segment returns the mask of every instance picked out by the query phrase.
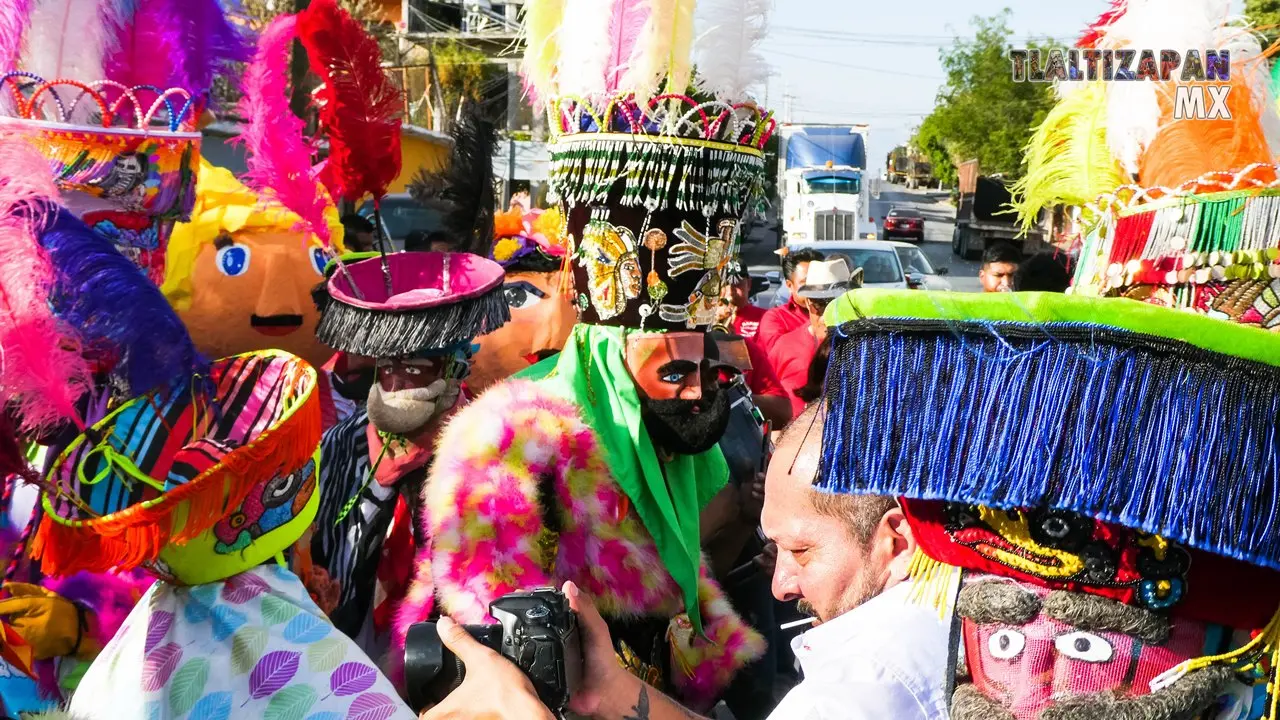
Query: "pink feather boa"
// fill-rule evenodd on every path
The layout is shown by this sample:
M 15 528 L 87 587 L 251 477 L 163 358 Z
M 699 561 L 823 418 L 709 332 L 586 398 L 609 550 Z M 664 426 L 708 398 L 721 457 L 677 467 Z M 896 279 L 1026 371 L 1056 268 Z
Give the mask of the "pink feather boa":
M 390 672 L 396 677 L 408 626 L 431 617 L 436 597 L 449 615 L 461 623 L 492 623 L 488 603 L 510 592 L 572 581 L 592 596 L 605 617 L 665 616 L 678 619 L 684 612 L 681 590 L 663 567 L 655 545 L 620 487 L 611 479 L 603 447 L 574 404 L 553 395 L 533 382 L 509 381 L 493 387 L 456 416 L 442 432 L 423 498 L 423 535 L 431 541 L 417 552 L 415 580 L 396 617 Z M 714 700 L 739 669 L 764 653 L 764 641 L 736 615 L 720 588 L 707 576 L 705 564 L 699 590 L 707 638 L 688 638 L 675 642 L 673 668 L 684 668 L 688 672 L 674 672 L 674 683 L 685 702 L 701 706 Z M 544 526 L 538 486 L 553 477 L 560 533 L 555 538 Z

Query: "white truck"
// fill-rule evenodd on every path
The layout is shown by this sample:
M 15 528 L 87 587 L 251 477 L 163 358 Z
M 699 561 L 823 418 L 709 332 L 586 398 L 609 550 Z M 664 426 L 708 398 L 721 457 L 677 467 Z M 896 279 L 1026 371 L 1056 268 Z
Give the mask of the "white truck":
M 782 208 L 781 244 L 877 238 L 876 226 L 870 215 L 871 191 L 866 162 L 869 129 L 867 125 L 838 125 L 788 124 L 780 128 L 779 175 L 778 185 Z

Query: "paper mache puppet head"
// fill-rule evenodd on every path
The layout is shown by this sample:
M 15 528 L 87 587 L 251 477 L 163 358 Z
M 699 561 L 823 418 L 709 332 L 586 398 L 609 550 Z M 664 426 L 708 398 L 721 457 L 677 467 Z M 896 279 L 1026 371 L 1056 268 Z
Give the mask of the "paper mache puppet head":
M 565 260 L 564 217 L 557 209 L 527 211 L 514 206 L 510 211 L 498 214 L 495 219 L 495 241 L 491 258 L 505 269 L 504 291 L 511 314 L 511 321 L 488 335 L 477 338 L 478 349 L 473 358 L 468 384 L 477 393 L 540 360 L 542 355 L 561 351 L 577 319 L 577 312 L 561 272 Z
M 1036 293 L 957 297 L 921 293 L 857 290 L 835 301 L 824 316 L 833 336 L 820 488 L 830 492 L 898 496 L 925 563 L 952 569 L 964 579 L 944 592 L 962 621 L 951 717 L 961 720 L 1063 720 L 1067 718 L 1270 718 L 1276 657 L 1280 650 L 1280 549 L 1267 522 L 1271 497 L 1280 482 L 1270 448 L 1280 435 L 1275 408 L 1280 399 L 1280 338 L 1262 330 L 1131 301 Z
M 228 170 L 201 162 L 199 191 L 190 221 L 176 226 L 170 242 L 169 259 L 163 290 L 187 326 L 199 350 L 212 357 L 224 357 L 257 350 L 279 349 L 301 357 L 319 368 L 334 352 L 315 336 L 320 314 L 311 296 L 315 287 L 323 282 L 328 253 L 298 228 L 299 216 L 240 183 Z M 342 228 L 336 207 L 331 204 L 324 212 L 334 248 L 341 249 Z

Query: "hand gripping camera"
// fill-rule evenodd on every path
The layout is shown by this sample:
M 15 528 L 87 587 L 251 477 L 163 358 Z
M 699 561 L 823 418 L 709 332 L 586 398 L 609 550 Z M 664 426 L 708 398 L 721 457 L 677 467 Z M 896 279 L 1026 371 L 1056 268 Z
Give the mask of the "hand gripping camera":
M 473 638 L 510 660 L 528 677 L 542 702 L 552 711 L 562 713 L 574 692 L 579 688 L 583 669 L 582 648 L 577 618 L 564 594 L 552 588 L 543 588 L 529 592 L 506 595 L 490 604 L 490 615 L 499 621 L 497 625 L 469 625 L 463 627 Z M 405 651 L 405 675 L 410 704 L 418 714 L 429 705 L 439 703 L 462 683 L 465 675 L 465 666 L 441 641 L 435 623 L 417 623 L 408 630 Z

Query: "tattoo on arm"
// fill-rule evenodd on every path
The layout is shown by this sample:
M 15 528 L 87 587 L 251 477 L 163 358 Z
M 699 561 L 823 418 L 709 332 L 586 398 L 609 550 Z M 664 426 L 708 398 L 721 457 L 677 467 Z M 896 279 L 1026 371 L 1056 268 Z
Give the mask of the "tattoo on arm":
M 637 702 L 631 709 L 637 714 L 624 716 L 623 720 L 650 720 L 650 715 L 649 700 L 646 687 L 642 685 Z

